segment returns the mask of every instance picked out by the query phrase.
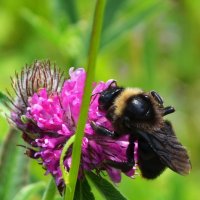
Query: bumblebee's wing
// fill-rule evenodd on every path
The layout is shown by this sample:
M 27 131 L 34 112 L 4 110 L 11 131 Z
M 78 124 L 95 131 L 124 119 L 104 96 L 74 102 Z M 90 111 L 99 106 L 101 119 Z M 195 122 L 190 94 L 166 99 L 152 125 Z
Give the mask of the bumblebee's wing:
M 178 140 L 173 131 L 171 124 L 167 121 L 166 120 L 164 127 L 159 130 L 152 133 L 145 133 L 141 131 L 139 131 L 139 139 L 140 137 L 146 141 L 154 152 L 159 158 L 161 162 L 172 170 L 182 175 L 188 175 L 191 169 L 191 164 L 186 150 Z

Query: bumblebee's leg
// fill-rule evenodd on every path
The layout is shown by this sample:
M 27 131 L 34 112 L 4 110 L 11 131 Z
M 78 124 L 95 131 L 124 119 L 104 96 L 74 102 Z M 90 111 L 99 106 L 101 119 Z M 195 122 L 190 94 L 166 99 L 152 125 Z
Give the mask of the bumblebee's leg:
M 107 160 L 106 163 L 107 164 L 115 168 L 122 170 L 123 172 L 127 172 L 131 170 L 133 167 L 135 163 L 134 160 L 134 139 L 131 135 L 129 138 L 129 144 L 127 148 L 126 153 L 127 161 L 121 162 L 119 162 L 111 160 Z M 111 131 L 105 128 L 106 127 L 98 126 L 95 122 L 91 122 L 91 126 L 95 132 L 96 133 L 100 135 L 107 136 L 114 138 L 116 138 L 120 135 L 117 132 L 113 131 Z
M 127 161 L 121 162 L 119 162 L 111 160 L 106 161 L 106 163 L 107 163 L 111 166 L 115 168 L 119 169 L 123 172 L 125 172 L 125 173 L 129 171 L 133 168 L 135 164 L 134 157 L 134 138 L 130 137 L 129 140 L 129 144 L 127 148 L 126 153 Z
M 127 162 L 133 165 L 133 167 L 135 163 L 134 159 L 134 155 L 135 143 L 134 144 L 135 140 L 135 137 L 132 135 L 130 135 L 129 138 L 129 143 L 128 147 L 126 151 Z
M 116 132 L 114 131 L 111 131 L 102 126 L 97 125 L 96 123 L 92 121 L 90 124 L 93 129 L 95 132 L 96 133 L 100 135 L 107 136 L 114 138 L 116 138 L 120 135 Z
M 163 100 L 161 96 L 156 92 L 154 91 L 149 92 L 151 93 L 151 94 L 154 98 L 159 104 L 163 105 Z
M 175 112 L 175 109 L 171 106 L 166 107 L 164 109 L 164 113 L 163 114 L 164 116 L 169 114 Z
M 156 92 L 154 91 L 152 91 L 150 92 L 154 99 L 161 105 L 163 105 L 164 102 L 163 101 L 162 97 Z M 176 111 L 175 110 L 172 106 L 168 106 L 164 108 L 164 111 L 163 116 L 170 114 Z
M 111 160 L 107 160 L 106 163 L 110 166 L 114 168 L 119 169 L 123 172 L 125 173 L 128 172 L 133 168 L 134 164 L 133 163 L 125 162 L 119 162 Z

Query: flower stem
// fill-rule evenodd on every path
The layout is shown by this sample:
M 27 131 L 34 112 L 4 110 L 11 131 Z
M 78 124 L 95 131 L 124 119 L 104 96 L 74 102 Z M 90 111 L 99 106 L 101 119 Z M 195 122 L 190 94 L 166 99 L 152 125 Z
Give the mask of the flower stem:
M 65 145 L 62 151 L 60 159 L 60 166 L 62 173 L 62 174 L 66 187 L 68 187 L 69 179 L 69 173 L 65 170 L 64 163 L 64 158 L 66 153 L 71 145 L 74 141 L 75 137 L 75 135 L 74 135 L 71 137 L 70 138 Z
M 52 199 L 53 200 L 56 193 L 56 187 L 55 182 L 53 178 L 52 177 L 47 187 L 46 188 L 46 189 L 42 198 L 42 200 L 47 200 Z
M 80 162 L 81 153 L 81 149 L 82 139 L 84 135 L 84 130 L 87 119 L 90 100 L 91 95 L 92 91 L 92 84 L 94 80 L 95 70 L 96 61 L 98 49 L 99 48 L 100 38 L 102 26 L 104 9 L 105 7 L 105 0 L 97 0 L 96 5 L 93 22 L 92 29 L 88 58 L 87 69 L 87 74 L 82 102 L 82 104 L 79 118 L 75 135 L 75 140 L 73 145 L 72 156 L 72 161 L 71 168 L 69 174 L 69 184 L 67 188 L 66 186 L 65 199 L 69 200 L 73 200 L 75 188 L 77 180 Z

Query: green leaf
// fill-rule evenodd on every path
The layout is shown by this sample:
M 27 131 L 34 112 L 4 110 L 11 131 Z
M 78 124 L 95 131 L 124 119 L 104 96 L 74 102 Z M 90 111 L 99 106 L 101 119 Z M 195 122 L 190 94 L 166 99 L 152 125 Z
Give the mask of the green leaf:
M 51 25 L 48 21 L 32 12 L 30 10 L 26 8 L 22 8 L 20 11 L 21 16 L 33 27 L 35 31 L 39 33 L 39 35 L 40 35 L 46 38 L 49 42 L 51 42 L 56 45 L 58 45 L 60 40 L 61 35 L 60 35 L 59 31 L 52 26 Z
M 76 189 L 75 191 L 74 200 L 93 200 L 95 199 L 93 193 L 92 194 L 90 186 L 86 178 L 82 179 L 84 180 L 78 180 L 76 184 Z
M 65 10 L 66 16 L 67 14 L 71 23 L 76 23 L 78 20 L 77 7 L 76 9 L 77 5 L 76 7 L 76 1 L 72 0 L 61 0 L 59 1 L 61 9 L 63 9 L 64 12 Z
M 4 101 L 8 101 L 9 98 L 8 98 L 4 93 L 0 92 L 0 103 L 3 103 Z
M 126 2 L 127 4 L 127 0 L 109 0 L 108 2 L 107 0 L 105 11 L 103 26 L 103 31 L 107 29 L 107 27 L 109 27 L 115 20 L 115 18 L 117 14 L 123 7 Z
M 37 182 L 39 183 L 34 183 L 26 186 L 21 189 L 15 196 L 13 199 L 14 200 L 27 200 L 34 194 L 38 193 L 42 190 L 44 190 L 46 184 L 44 183 L 46 182 Z
M 127 200 L 111 183 L 105 179 L 101 178 L 103 177 L 98 176 L 92 172 L 87 172 L 87 175 L 94 184 L 96 187 L 104 197 L 107 200 Z
M 21 141 L 20 135 L 18 131 L 14 129 L 11 129 L 3 145 L 2 152 L 1 150 L 0 167 L 0 198 L 4 200 L 11 200 L 22 187 L 27 184 L 28 180 L 28 159 L 24 154 L 24 149 L 16 145 L 21 144 L 22 144 L 22 139 Z
M 5 117 L 7 113 L 8 114 L 10 111 L 9 110 L 5 105 L 5 103 L 9 103 L 10 102 L 9 99 L 4 93 L 0 92 L 0 114 L 3 114 L 1 115 Z
M 145 77 L 142 79 L 144 80 L 143 83 L 146 89 L 148 88 L 149 89 L 154 88 L 157 86 L 156 81 L 156 74 L 157 69 L 156 69 L 158 57 L 158 53 L 157 40 L 158 37 L 156 28 L 154 28 L 154 24 L 152 23 L 151 23 L 147 26 L 146 30 L 149 30 L 144 33 L 144 54 L 143 58 L 144 68 L 144 73 Z
M 147 18 L 161 10 L 161 6 L 164 5 L 160 2 L 162 1 L 153 0 L 151 1 L 139 1 L 139 2 L 132 4 L 134 5 L 131 11 L 127 12 L 128 14 L 129 12 L 132 14 L 128 15 L 123 15 L 123 18 L 119 19 L 120 20 L 115 20 L 115 23 L 114 23 L 102 33 L 102 41 L 100 46 L 101 48 L 104 47 L 114 41 L 119 40 L 119 38 L 129 31 L 135 26 L 143 21 Z
M 55 197 L 55 200 L 63 200 L 63 198 L 61 197 L 57 197 L 59 196 Z
M 46 188 L 45 192 L 44 192 L 42 200 L 45 200 L 54 199 L 56 192 L 56 186 L 54 178 L 52 177 L 47 187 Z

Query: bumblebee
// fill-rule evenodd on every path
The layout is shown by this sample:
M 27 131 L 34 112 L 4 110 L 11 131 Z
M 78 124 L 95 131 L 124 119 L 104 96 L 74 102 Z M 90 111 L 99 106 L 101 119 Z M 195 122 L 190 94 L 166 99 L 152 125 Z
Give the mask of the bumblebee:
M 190 160 L 186 150 L 178 140 L 173 130 L 171 123 L 163 118 L 164 116 L 174 112 L 174 108 L 170 106 L 164 108 L 163 100 L 159 94 L 155 91 L 145 92 L 137 88 L 125 88 L 117 86 L 116 82 L 113 82 L 108 88 L 100 93 L 98 104 L 100 110 L 106 113 L 106 117 L 112 124 L 114 128 L 114 131 L 110 131 L 104 127 L 98 125 L 94 122 L 90 122 L 95 133 L 113 138 L 114 139 L 125 134 L 129 134 L 129 144 L 126 151 L 127 160 L 123 162 L 119 162 L 108 160 L 107 163 L 111 166 L 120 169 L 124 172 L 128 172 L 135 165 L 134 154 L 134 145 L 136 140 L 138 143 L 138 159 L 137 163 L 143 177 L 149 179 L 153 179 L 159 176 L 167 167 L 179 174 L 184 175 L 190 174 L 191 166 Z

